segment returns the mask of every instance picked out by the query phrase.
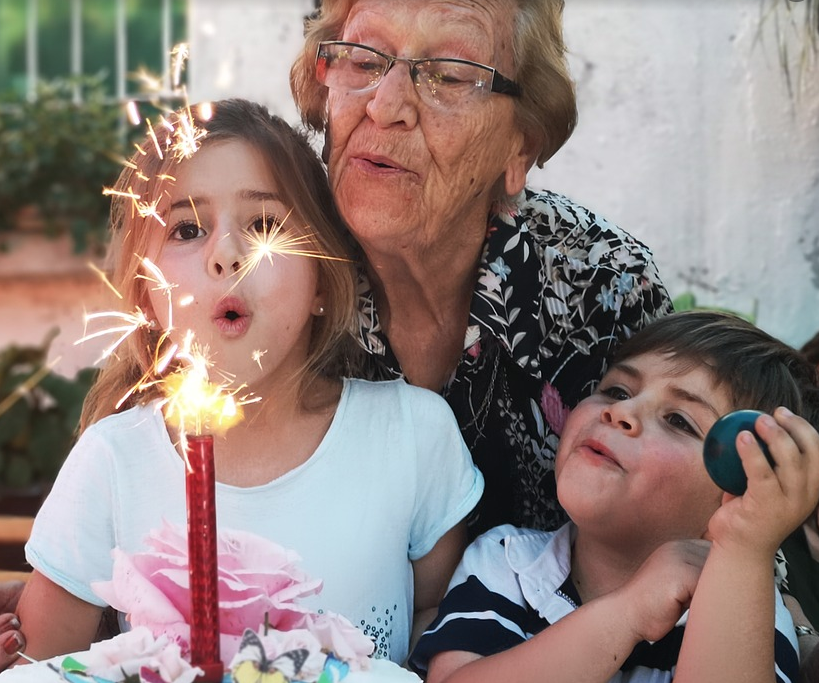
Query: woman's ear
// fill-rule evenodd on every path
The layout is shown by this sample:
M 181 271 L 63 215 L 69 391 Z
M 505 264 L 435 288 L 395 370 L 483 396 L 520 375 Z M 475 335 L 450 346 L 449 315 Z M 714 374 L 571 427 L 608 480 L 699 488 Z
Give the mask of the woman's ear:
M 511 153 L 505 169 L 505 191 L 508 196 L 513 197 L 524 189 L 528 172 L 535 162 L 537 155 L 537 142 L 524 132 L 520 132 L 517 146 Z

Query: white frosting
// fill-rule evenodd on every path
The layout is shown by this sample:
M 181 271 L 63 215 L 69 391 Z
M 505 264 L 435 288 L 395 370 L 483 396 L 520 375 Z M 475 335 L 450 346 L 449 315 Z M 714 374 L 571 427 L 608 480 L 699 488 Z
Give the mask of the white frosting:
M 342 683 L 421 683 L 421 679 L 415 674 L 388 660 L 372 660 L 368 671 L 352 671 L 343 679 Z M 58 675 L 47 667 L 49 661 L 58 667 L 64 656 L 59 656 L 50 660 L 34 664 L 17 666 L 0 673 L 0 683 L 45 683 L 59 680 Z M 73 655 L 78 661 L 83 661 L 84 652 Z

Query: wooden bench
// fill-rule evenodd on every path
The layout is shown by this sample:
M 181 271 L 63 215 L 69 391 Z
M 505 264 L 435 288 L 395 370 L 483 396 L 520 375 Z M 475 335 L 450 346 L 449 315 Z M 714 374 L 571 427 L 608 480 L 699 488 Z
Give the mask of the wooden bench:
M 30 574 L 26 567 L 23 548 L 29 537 L 33 523 L 33 517 L 0 515 L 0 581 L 19 580 L 27 580 Z

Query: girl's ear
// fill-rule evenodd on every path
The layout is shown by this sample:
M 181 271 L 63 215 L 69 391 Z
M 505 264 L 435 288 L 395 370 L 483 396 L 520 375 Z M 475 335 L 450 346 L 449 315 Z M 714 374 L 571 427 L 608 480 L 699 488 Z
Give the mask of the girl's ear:
M 325 303 L 326 297 L 322 294 L 318 294 L 315 299 L 311 311 L 312 315 L 317 316 L 321 316 L 325 315 L 326 311 L 326 307 Z
M 311 314 L 315 316 L 321 316 L 325 315 L 328 299 L 324 274 L 320 272 L 316 286 L 316 291 L 311 309 Z

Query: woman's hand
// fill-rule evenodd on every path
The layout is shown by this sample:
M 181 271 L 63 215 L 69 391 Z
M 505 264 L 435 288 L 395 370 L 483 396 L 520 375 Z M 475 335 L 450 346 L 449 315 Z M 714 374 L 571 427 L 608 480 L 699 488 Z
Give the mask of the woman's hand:
M 4 670 L 17 661 L 19 657 L 18 653 L 25 648 L 25 639 L 20 629 L 20 623 L 14 612 L 25 585 L 23 581 L 6 581 L 0 583 L 0 643 L 2 647 L 0 651 L 0 671 Z
M 25 645 L 25 640 L 20 630 L 20 623 L 15 613 L 0 613 L 0 643 L 2 643 L 2 651 L 0 651 L 0 670 L 4 670 L 16 662 L 19 657 L 18 653 L 24 649 Z M 1 587 L 5 590 L 5 585 Z
M 739 498 L 726 493 L 721 507 L 711 518 L 708 529 L 708 538 L 718 545 L 761 557 L 772 557 L 783 540 L 809 516 L 819 501 L 819 434 L 808 422 L 781 406 L 772 415 L 760 415 L 755 424 L 755 430 L 767 445 L 776 465 L 771 467 L 753 435 L 749 432 L 741 432 L 737 438 L 737 449 L 748 478 L 748 488 Z

